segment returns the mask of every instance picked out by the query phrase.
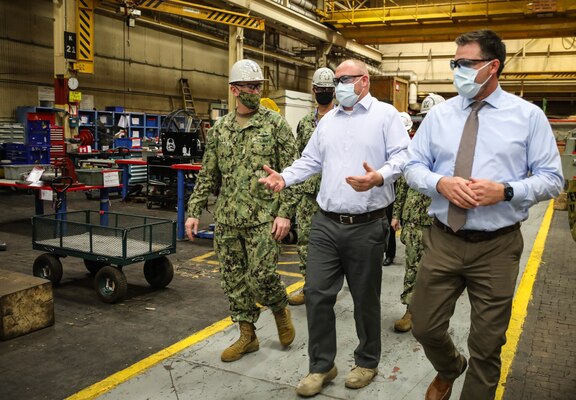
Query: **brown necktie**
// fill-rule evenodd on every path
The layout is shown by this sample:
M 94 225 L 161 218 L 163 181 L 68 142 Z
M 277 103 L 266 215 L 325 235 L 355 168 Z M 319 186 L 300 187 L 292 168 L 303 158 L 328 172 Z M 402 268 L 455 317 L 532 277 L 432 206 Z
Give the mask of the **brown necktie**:
M 470 107 L 471 111 L 465 123 L 455 163 L 454 176 L 458 176 L 468 180 L 471 175 L 478 130 L 478 112 L 487 102 L 481 101 L 472 103 Z M 452 229 L 455 232 L 462 228 L 466 221 L 467 210 L 450 203 L 448 211 L 448 224 Z

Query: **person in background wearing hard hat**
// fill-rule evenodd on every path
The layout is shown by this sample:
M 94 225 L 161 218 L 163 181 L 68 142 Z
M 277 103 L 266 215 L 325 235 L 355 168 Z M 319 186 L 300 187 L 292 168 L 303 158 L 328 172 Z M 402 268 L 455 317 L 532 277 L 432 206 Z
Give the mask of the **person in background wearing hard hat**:
M 393 211 L 391 226 L 395 231 L 401 229 L 400 241 L 405 245 L 405 262 L 404 287 L 400 299 L 402 304 L 406 305 L 407 309 L 403 317 L 394 322 L 394 330 L 398 332 L 409 332 L 412 327 L 412 317 L 409 306 L 412 296 L 419 263 L 423 252 L 422 236 L 425 229 L 430 227 L 432 223 L 432 218 L 428 216 L 428 209 L 431 198 L 409 187 L 403 177 L 397 180 L 396 198 Z M 424 117 L 432 107 L 444 101 L 444 97 L 432 93 L 423 100 L 420 114 Z M 409 115 L 404 113 L 410 119 L 405 121 L 405 125 L 408 131 L 412 130 L 413 123 Z
M 313 133 L 320 119 L 329 111 L 334 107 L 334 74 L 331 69 L 323 67 L 316 70 L 313 76 L 312 83 L 312 89 L 317 105 L 316 109 L 300 120 L 297 129 L 297 143 L 300 153 L 302 153 Z M 297 225 L 298 223 L 297 236 L 298 240 L 297 247 L 300 263 L 300 271 L 305 278 L 306 272 L 306 266 L 308 242 L 313 215 L 318 211 L 318 205 L 316 199 L 320 188 L 321 174 L 316 174 L 309 178 L 304 182 L 299 185 L 299 189 L 302 193 L 302 197 L 297 207 Z M 292 305 L 303 305 L 305 301 L 303 290 L 289 297 L 289 303 Z
M 298 154 L 294 136 L 287 122 L 280 114 L 259 105 L 264 78 L 260 67 L 256 62 L 244 59 L 237 62 L 232 66 L 229 78 L 230 90 L 237 100 L 237 108 L 218 120 L 208 132 L 206 148 L 196 185 L 188 203 L 187 219 L 185 227 L 188 238 L 193 240 L 198 231 L 200 216 L 214 187 L 221 181 L 214 214 L 215 223 L 214 246 L 220 263 L 221 285 L 229 300 L 232 320 L 239 323 L 240 338 L 222 353 L 221 358 L 224 362 L 236 361 L 245 354 L 259 350 L 259 344 L 254 325 L 259 318 L 260 310 L 258 303 L 268 307 L 272 310 L 276 323 L 281 345 L 288 346 L 294 341 L 295 333 L 289 310 L 286 290 L 276 269 L 279 255 L 279 243 L 288 233 L 298 197 L 291 191 L 278 194 L 271 193 L 258 183 L 258 177 L 266 176 L 262 165 L 273 165 L 277 168 L 284 168 L 291 164 Z
M 279 173 L 265 166 L 268 177 L 258 181 L 278 193 L 285 188 L 304 181 L 315 174 L 322 173 L 318 202 L 320 209 L 314 216 L 310 233 L 305 284 L 304 288 L 308 328 L 309 374 L 301 380 L 296 389 L 299 396 L 312 396 L 321 392 L 324 385 L 337 377 L 336 357 L 337 349 L 335 302 L 346 278 L 354 304 L 354 318 L 358 342 L 354 351 L 354 365 L 345 380 L 345 386 L 353 390 L 368 386 L 377 374 L 381 355 L 381 309 L 382 261 L 389 233 L 389 224 L 386 218 L 385 208 L 394 200 L 393 183 L 401 174 L 410 140 L 394 107 L 375 99 L 370 93 L 370 79 L 366 64 L 357 60 L 346 60 L 339 65 L 335 72 L 335 95 L 339 105 L 324 116 L 316 128 L 300 159 Z

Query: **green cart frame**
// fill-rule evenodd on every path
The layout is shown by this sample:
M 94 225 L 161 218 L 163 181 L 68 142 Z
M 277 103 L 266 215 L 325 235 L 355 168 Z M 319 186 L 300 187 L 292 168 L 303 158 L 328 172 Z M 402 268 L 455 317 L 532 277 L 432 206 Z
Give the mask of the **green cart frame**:
M 87 210 L 54 214 L 37 215 L 32 218 L 33 233 L 32 238 L 33 249 L 46 252 L 35 259 L 33 266 L 33 274 L 51 281 L 56 286 L 62 278 L 63 270 L 60 258 L 69 256 L 82 258 L 88 271 L 94 275 L 94 287 L 100 299 L 107 303 L 114 303 L 125 297 L 127 290 L 127 280 L 122 270 L 123 266 L 144 261 L 144 277 L 153 288 L 165 288 L 171 281 L 174 274 L 174 268 L 167 256 L 176 252 L 176 221 L 153 217 Z

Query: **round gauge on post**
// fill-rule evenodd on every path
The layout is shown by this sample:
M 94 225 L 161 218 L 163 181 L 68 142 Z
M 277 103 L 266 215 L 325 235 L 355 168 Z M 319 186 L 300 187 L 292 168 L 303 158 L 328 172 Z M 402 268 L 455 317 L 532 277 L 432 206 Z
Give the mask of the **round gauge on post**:
M 68 88 L 71 90 L 75 90 L 78 88 L 79 84 L 79 83 L 78 79 L 74 77 L 70 77 L 68 80 Z

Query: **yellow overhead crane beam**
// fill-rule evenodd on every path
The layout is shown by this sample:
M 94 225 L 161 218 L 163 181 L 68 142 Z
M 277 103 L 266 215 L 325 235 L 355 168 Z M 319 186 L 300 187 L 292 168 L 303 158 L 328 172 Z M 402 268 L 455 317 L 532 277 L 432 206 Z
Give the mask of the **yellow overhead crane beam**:
M 576 0 L 534 0 L 530 1 L 510 0 L 472 0 L 444 1 L 423 4 L 416 1 L 402 5 L 390 0 L 380 0 L 370 2 L 355 0 L 343 2 L 330 0 L 325 2 L 324 10 L 319 10 L 321 21 L 334 27 L 348 39 L 354 39 L 361 44 L 375 44 L 444 41 L 449 41 L 465 31 L 488 28 L 498 31 L 505 39 L 539 37 L 573 36 L 576 31 Z M 372 7 L 379 3 L 382 7 Z
M 251 16 L 247 14 L 238 13 L 178 0 L 77 0 L 77 37 L 78 59 L 73 65 L 73 69 L 79 72 L 92 74 L 94 70 L 94 8 L 115 5 L 131 11 L 142 9 L 185 17 L 193 19 L 198 19 L 255 30 L 264 31 L 265 27 L 264 19 Z
M 187 18 L 204 20 L 224 24 L 231 25 L 243 28 L 261 31 L 265 31 L 265 24 L 264 19 L 251 16 L 247 14 L 229 11 L 189 2 L 177 0 L 113 0 L 106 3 L 110 3 L 114 2 L 129 9 L 146 10 L 185 17 Z

